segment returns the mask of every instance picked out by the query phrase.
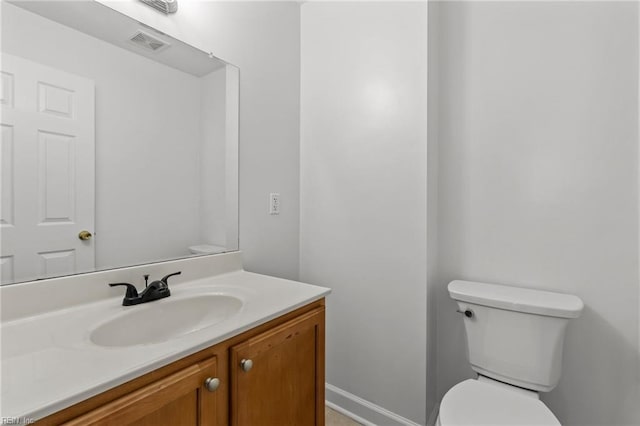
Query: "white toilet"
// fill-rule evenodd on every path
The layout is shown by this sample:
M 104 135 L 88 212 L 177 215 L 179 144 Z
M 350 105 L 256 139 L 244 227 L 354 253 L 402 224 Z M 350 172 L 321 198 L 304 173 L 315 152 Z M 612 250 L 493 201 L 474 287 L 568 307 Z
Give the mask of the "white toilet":
M 478 378 L 466 380 L 452 387 L 442 399 L 436 425 L 441 426 L 466 425 L 560 425 L 559 421 L 539 398 L 539 392 L 548 392 L 557 385 L 561 374 L 564 335 L 569 319 L 579 317 L 584 305 L 580 298 L 570 295 L 515 287 L 464 281 L 452 281 L 448 287 L 450 297 L 456 301 L 465 325 L 468 347 L 468 358 L 473 370 L 478 373 Z

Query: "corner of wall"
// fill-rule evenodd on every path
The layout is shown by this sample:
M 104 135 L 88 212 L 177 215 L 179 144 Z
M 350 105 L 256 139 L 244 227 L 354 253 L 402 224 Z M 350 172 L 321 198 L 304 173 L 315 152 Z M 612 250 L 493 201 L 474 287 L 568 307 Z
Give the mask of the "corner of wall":
M 434 412 L 437 416 L 438 399 L 437 392 L 437 353 L 436 349 L 437 333 L 437 287 L 439 283 L 438 270 L 438 253 L 439 249 L 438 240 L 438 118 L 439 114 L 438 67 L 438 29 L 439 7 L 438 2 L 429 1 L 427 7 L 428 38 L 427 43 L 427 102 L 427 201 L 427 323 L 427 388 L 426 393 L 427 397 L 426 406 L 429 425 L 435 422 Z
M 638 310 L 637 308 L 638 316 L 638 329 L 637 352 L 637 376 L 639 392 L 640 394 L 640 250 L 638 250 Z M 637 131 L 638 143 L 638 217 L 639 226 L 638 227 L 638 247 L 640 247 L 640 107 L 638 109 L 638 127 Z M 638 104 L 640 105 L 640 7 L 639 5 L 637 13 L 638 15 L 637 25 L 638 39 L 638 88 L 637 86 L 638 94 Z

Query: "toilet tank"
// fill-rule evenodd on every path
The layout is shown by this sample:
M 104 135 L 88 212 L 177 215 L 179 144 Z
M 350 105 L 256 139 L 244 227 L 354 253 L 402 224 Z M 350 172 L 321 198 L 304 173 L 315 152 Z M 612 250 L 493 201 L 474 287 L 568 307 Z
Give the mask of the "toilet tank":
M 448 287 L 450 297 L 456 301 L 465 325 L 468 346 L 468 357 L 472 367 L 479 374 L 526 389 L 544 392 L 552 390 L 557 384 L 560 378 L 565 330 L 570 319 L 579 317 L 583 308 L 583 302 L 577 296 L 537 290 L 492 284 L 456 280 L 451 282 Z

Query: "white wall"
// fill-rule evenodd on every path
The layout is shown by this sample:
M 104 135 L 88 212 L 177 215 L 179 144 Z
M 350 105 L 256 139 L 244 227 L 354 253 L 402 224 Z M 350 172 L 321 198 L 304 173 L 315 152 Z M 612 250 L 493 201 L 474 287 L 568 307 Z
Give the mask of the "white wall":
M 201 79 L 201 90 L 208 95 L 202 96 L 202 116 L 211 118 L 201 121 L 202 135 L 202 149 L 200 159 L 201 186 L 200 191 L 200 212 L 199 217 L 202 243 L 226 247 L 226 212 L 224 208 L 226 196 L 225 185 L 220 185 L 219 182 L 225 182 L 226 174 L 225 164 L 226 150 L 226 144 L 215 142 L 226 140 L 226 66 L 211 73 Z
M 238 68 L 233 66 L 226 66 L 226 75 L 225 97 L 226 105 L 225 136 L 225 168 L 226 172 L 225 181 L 225 208 L 226 212 L 225 217 L 226 242 L 225 247 L 239 249 L 239 189 L 238 185 L 239 167 L 239 113 L 233 113 L 239 111 L 240 93 L 239 94 L 240 82 L 240 77 Z
M 201 186 L 200 205 L 200 234 L 202 243 L 210 244 L 232 250 L 238 250 L 238 134 L 239 84 L 238 68 L 228 65 L 209 74 L 201 79 L 202 101 L 202 117 L 208 117 L 201 121 L 202 131 L 202 147 L 200 159 Z
M 326 398 L 377 424 L 395 424 L 393 417 L 376 414 L 344 392 L 355 395 L 396 414 L 422 424 L 426 422 L 426 341 L 427 337 L 426 286 L 426 166 L 427 142 L 426 53 L 426 2 L 361 2 L 319 3 L 309 2 L 301 6 L 301 188 L 300 277 L 302 281 L 331 287 L 333 291 L 327 302 L 327 382 L 331 385 Z
M 198 78 L 162 65 L 4 2 L 2 6 L 2 50 L 74 74 L 93 79 L 96 84 L 96 226 L 95 232 L 96 265 L 99 269 L 187 255 L 187 247 L 199 241 L 198 212 L 200 178 L 198 164 L 200 149 L 200 82 Z M 175 127 L 173 120 L 182 124 Z
M 518 285 L 577 294 L 587 305 L 582 316 L 568 326 L 562 379 L 556 389 L 542 398 L 565 425 L 639 424 L 638 353 L 638 4 L 634 2 L 441 2 L 438 15 L 431 14 L 432 22 L 438 22 L 439 54 L 435 64 L 439 77 L 439 257 L 440 275 L 438 309 L 438 390 L 440 396 L 458 381 L 471 376 L 466 360 L 463 324 L 447 294 L 445 285 L 454 278 Z
M 299 183 L 300 8 L 297 2 L 245 2 L 181 1 L 177 14 L 166 16 L 137 1 L 120 1 L 98 0 L 117 10 L 234 64 L 240 68 L 240 245 L 246 270 L 294 279 L 298 277 Z M 282 213 L 278 216 L 268 215 L 268 196 L 270 192 L 280 192 L 282 199 Z

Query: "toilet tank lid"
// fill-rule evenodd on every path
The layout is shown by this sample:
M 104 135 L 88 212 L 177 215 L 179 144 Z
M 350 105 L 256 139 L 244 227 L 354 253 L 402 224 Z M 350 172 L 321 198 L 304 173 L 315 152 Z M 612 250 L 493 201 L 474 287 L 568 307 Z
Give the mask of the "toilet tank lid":
M 453 280 L 448 286 L 450 297 L 455 300 L 502 309 L 520 312 L 549 316 L 567 318 L 575 318 L 579 317 L 584 306 L 582 300 L 577 296 L 546 291 L 501 285 L 458 280 Z

